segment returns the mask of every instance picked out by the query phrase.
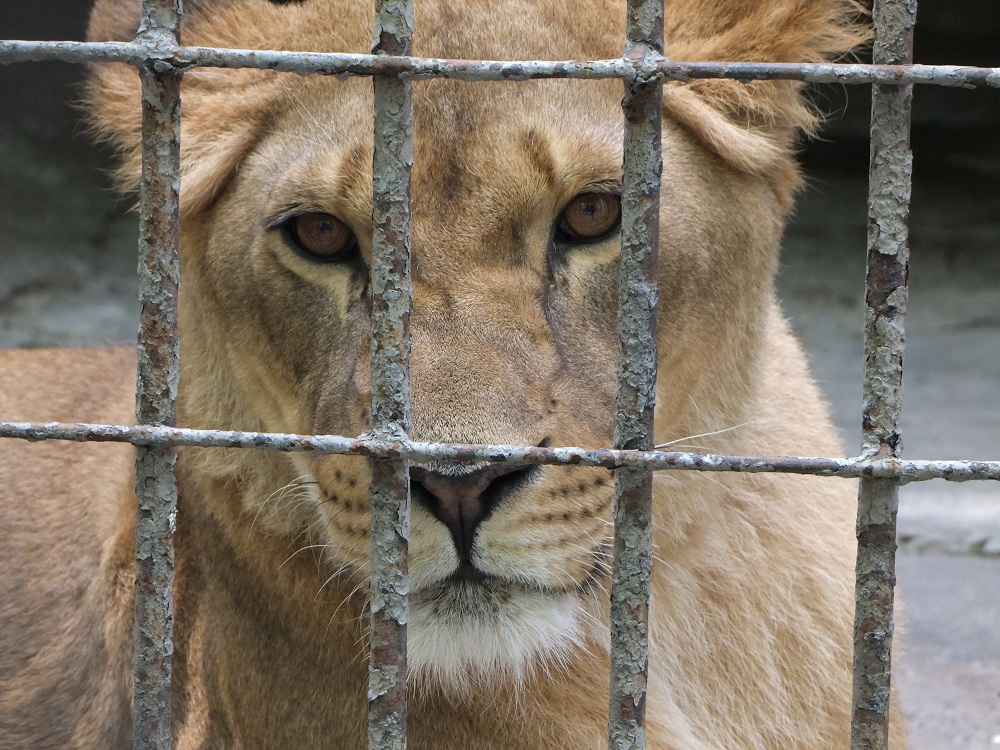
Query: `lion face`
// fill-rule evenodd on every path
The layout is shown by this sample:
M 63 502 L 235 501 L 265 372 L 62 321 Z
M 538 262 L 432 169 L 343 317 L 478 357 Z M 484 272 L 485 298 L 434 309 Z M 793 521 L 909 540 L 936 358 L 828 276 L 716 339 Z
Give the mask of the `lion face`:
M 412 437 L 416 440 L 536 445 L 608 446 L 613 442 L 617 349 L 616 321 L 621 132 L 615 95 L 602 85 L 585 94 L 508 89 L 485 107 L 476 92 L 462 85 L 433 84 L 416 86 L 413 194 Z M 198 258 L 198 297 L 220 298 L 212 325 L 229 332 L 226 346 L 256 413 L 272 415 L 267 428 L 353 436 L 369 430 L 371 156 L 368 82 L 335 83 L 317 80 L 308 84 L 244 163 L 212 214 L 228 218 L 213 229 Z M 412 468 L 410 669 L 453 686 L 465 678 L 504 674 L 522 678 L 537 660 L 563 660 L 592 637 L 587 624 L 596 617 L 593 593 L 606 589 L 613 481 L 604 470 L 493 467 L 441 461 Z M 333 564 L 366 578 L 370 553 L 367 463 L 350 457 L 297 457 L 296 476 L 306 477 Z M 569 108 L 558 114 L 537 105 L 558 93 Z M 336 139 L 317 123 L 336 123 Z
M 412 438 L 423 441 L 599 447 L 613 445 L 618 342 L 616 325 L 622 144 L 619 84 L 535 83 L 491 92 L 490 98 L 460 82 L 415 85 L 415 162 L 413 174 Z M 289 93 L 285 110 L 242 162 L 239 172 L 212 210 L 195 261 L 196 298 L 213 300 L 211 328 L 226 331 L 227 366 L 236 373 L 239 391 L 269 430 L 354 435 L 369 430 L 371 167 L 369 83 L 308 80 Z M 449 685 L 502 673 L 521 679 L 538 660 L 558 661 L 600 640 L 598 623 L 608 583 L 613 478 L 604 470 L 536 467 L 518 469 L 440 462 L 412 467 L 410 664 L 416 675 L 432 675 Z M 749 224 L 763 217 L 742 215 L 720 175 L 725 166 L 698 165 L 699 147 L 676 128 L 667 144 L 666 170 L 685 175 L 665 190 L 666 285 L 685 292 L 666 295 L 665 329 L 677 315 L 697 329 L 667 338 L 666 349 L 682 362 L 685 336 L 710 331 L 744 277 L 761 279 L 766 257 Z M 305 478 L 333 564 L 366 578 L 370 551 L 367 464 L 348 457 L 299 457 L 294 474 Z
M 414 82 L 415 144 L 412 197 L 412 438 L 423 441 L 599 447 L 613 443 L 618 344 L 616 320 L 622 149 L 621 82 L 478 83 Z M 182 406 L 187 425 L 357 436 L 370 428 L 369 348 L 372 126 L 371 81 L 196 70 L 185 75 Z M 609 472 L 582 468 L 506 468 L 441 461 L 412 467 L 410 664 L 415 674 L 451 687 L 498 677 L 524 680 L 536 666 L 570 660 L 577 649 L 603 648 L 613 482 Z M 660 385 L 656 435 L 666 440 L 741 420 L 741 398 L 751 381 L 781 228 L 796 180 L 781 128 L 750 130 L 729 120 L 723 87 L 710 103 L 684 87 L 665 90 L 661 226 Z M 306 536 L 327 552 L 328 576 L 364 584 L 370 556 L 367 463 L 354 458 L 296 455 L 251 471 L 261 480 L 243 496 L 249 513 L 271 532 Z M 620 55 L 624 11 L 615 2 L 596 2 L 586 9 L 546 9 L 500 17 L 488 8 L 472 6 L 460 27 L 427 18 L 447 12 L 428 3 L 415 54 L 448 57 L 599 59 Z M 207 15 L 199 2 L 186 19 L 186 43 L 240 47 L 365 50 L 371 23 L 366 8 L 337 9 L 347 20 L 334 32 L 325 20 L 337 2 L 276 6 L 229 0 Z M 94 74 L 106 130 L 134 134 L 131 72 L 111 69 Z M 250 458 L 227 455 L 215 464 L 220 474 L 244 471 Z M 92 37 L 127 35 L 97 28 Z M 252 10 L 258 23 L 235 22 Z M 774 120 L 784 110 L 768 99 Z

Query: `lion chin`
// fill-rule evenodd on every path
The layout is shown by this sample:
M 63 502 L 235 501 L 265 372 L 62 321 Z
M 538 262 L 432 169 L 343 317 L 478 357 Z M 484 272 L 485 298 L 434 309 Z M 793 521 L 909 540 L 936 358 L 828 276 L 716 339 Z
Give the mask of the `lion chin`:
M 548 592 L 490 578 L 484 581 L 445 583 L 438 587 L 421 590 L 411 595 L 408 635 L 408 665 L 411 680 L 416 684 L 460 695 L 486 689 L 516 690 L 530 684 L 534 677 L 568 665 L 587 645 L 584 620 L 587 616 L 576 592 Z

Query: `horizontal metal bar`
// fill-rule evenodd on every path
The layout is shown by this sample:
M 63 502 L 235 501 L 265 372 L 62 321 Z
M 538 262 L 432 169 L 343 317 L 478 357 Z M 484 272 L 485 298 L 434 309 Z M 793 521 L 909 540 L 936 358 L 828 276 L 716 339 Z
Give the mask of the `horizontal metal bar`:
M 253 68 L 287 72 L 349 76 L 399 75 L 411 79 L 445 78 L 468 81 L 522 81 L 538 79 L 597 79 L 618 78 L 633 81 L 686 81 L 705 78 L 728 78 L 740 80 L 798 80 L 816 83 L 862 84 L 927 84 L 964 88 L 985 87 L 1000 88 L 1000 68 L 950 65 L 891 65 L 803 63 L 702 62 L 673 61 L 660 57 L 649 57 L 638 66 L 625 58 L 591 61 L 481 61 L 356 54 L 223 49 L 204 47 L 178 47 L 173 50 L 130 42 L 45 42 L 9 40 L 0 42 L 0 64 L 53 60 L 75 63 L 100 62 L 122 62 L 138 67 L 151 58 L 182 69 L 200 66 L 222 68 Z
M 919 460 L 781 456 L 743 456 L 662 451 L 641 451 L 563 447 L 549 448 L 505 445 L 434 443 L 326 436 L 173 428 L 157 426 L 129 426 L 97 424 L 0 422 L 0 438 L 16 438 L 34 441 L 52 439 L 76 441 L 121 442 L 137 445 L 159 445 L 242 448 L 290 452 L 312 451 L 320 453 L 406 459 L 415 462 L 446 460 L 475 462 L 482 461 L 533 464 L 589 466 L 611 469 L 630 467 L 653 471 L 678 470 L 754 473 L 792 473 L 847 478 L 870 477 L 899 479 L 901 483 L 939 479 L 957 482 L 976 480 L 1000 480 L 1000 461 Z

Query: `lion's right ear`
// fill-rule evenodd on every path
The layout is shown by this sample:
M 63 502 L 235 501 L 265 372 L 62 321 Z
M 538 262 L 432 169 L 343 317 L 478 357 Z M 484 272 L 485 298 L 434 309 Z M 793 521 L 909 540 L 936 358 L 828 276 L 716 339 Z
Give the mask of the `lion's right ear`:
M 262 126 L 280 89 L 275 86 L 274 74 L 265 71 L 196 69 L 185 73 L 182 86 L 181 176 L 181 210 L 186 215 L 197 214 L 210 206 L 257 140 Z M 115 171 L 116 186 L 126 193 L 138 187 L 142 161 L 141 130 L 142 125 L 139 71 L 127 65 L 111 63 L 92 64 L 87 87 L 86 104 L 93 117 L 92 129 L 98 138 L 112 144 L 120 154 L 120 165 Z M 129 41 L 134 38 L 140 19 L 139 0 L 97 0 L 90 19 L 88 37 L 89 41 Z

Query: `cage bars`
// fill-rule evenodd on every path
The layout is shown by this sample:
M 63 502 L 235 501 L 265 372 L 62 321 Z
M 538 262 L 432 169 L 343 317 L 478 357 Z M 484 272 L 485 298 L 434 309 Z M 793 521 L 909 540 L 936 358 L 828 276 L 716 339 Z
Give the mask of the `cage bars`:
M 622 196 L 622 217 L 618 325 L 620 347 L 615 445 L 616 449 L 652 450 L 654 442 L 653 430 L 657 368 L 656 315 L 661 153 L 661 121 L 662 85 L 643 76 L 645 61 L 663 54 L 663 0 L 629 0 L 627 7 L 627 34 L 625 56 L 641 73 L 626 83 L 622 106 L 625 121 Z M 651 590 L 652 550 L 652 475 L 648 467 L 618 469 L 615 473 L 614 530 L 610 618 L 611 632 L 609 718 L 609 750 L 643 750 L 645 746 L 645 707 L 648 671 L 648 612 Z
M 863 409 L 863 457 L 898 458 L 902 448 L 899 423 L 902 393 L 904 326 L 909 262 L 908 219 L 913 157 L 909 148 L 912 84 L 873 86 L 871 132 L 865 330 L 865 367 Z M 851 741 L 852 750 L 885 750 L 889 744 L 889 724 L 898 480 L 866 477 L 860 482 L 857 521 L 856 605 L 854 631 L 853 707 Z M 905 65 L 912 61 L 913 30 L 916 20 L 916 0 L 876 1 L 873 8 L 875 27 L 874 62 L 882 64 Z
M 143 425 L 133 426 L 68 423 L 36 423 L 0 422 L 0 438 L 17 438 L 30 441 L 59 440 L 131 443 L 137 445 L 161 445 L 240 448 L 284 452 L 310 451 L 318 453 L 374 457 L 405 458 L 412 462 L 448 461 L 588 466 L 615 469 L 624 467 L 647 468 L 653 471 L 686 471 L 758 473 L 787 473 L 846 478 L 872 477 L 897 479 L 902 483 L 940 479 L 953 482 L 981 480 L 1000 480 L 1000 461 L 922 460 L 859 457 L 743 456 L 655 450 L 645 451 L 477 444 L 432 443 L 404 440 L 381 440 L 365 437 L 325 436 L 159 427 Z
M 410 429 L 410 341 L 409 320 L 412 309 L 412 291 L 410 271 L 410 192 L 413 155 L 413 125 L 410 83 L 398 77 L 374 77 L 374 138 L 373 159 L 371 393 L 372 437 L 405 440 Z M 371 533 L 371 616 L 368 700 L 369 704 L 368 736 L 370 750 L 401 750 L 406 747 L 408 579 L 407 555 L 409 534 L 410 498 L 409 465 L 405 458 L 373 458 L 370 491 Z M 410 52 L 414 18 L 410 0 L 378 0 L 372 51 L 378 55 L 402 55 Z
M 855 681 L 852 749 L 887 747 L 896 509 L 900 483 L 938 478 L 955 481 L 1000 479 L 1000 461 L 902 461 L 898 426 L 907 263 L 907 220 L 910 176 L 909 111 L 912 84 L 1000 87 L 1000 68 L 910 65 L 915 0 L 877 0 L 874 11 L 877 34 L 874 65 L 670 61 L 662 57 L 662 0 L 629 0 L 626 53 L 621 59 L 590 61 L 490 61 L 411 58 L 412 10 L 407 0 L 380 0 L 372 55 L 179 47 L 179 0 L 143 0 L 141 27 L 135 41 L 99 43 L 0 41 L 0 63 L 58 59 L 70 62 L 124 61 L 139 69 L 143 94 L 143 169 L 140 211 L 140 337 L 136 426 L 0 423 L 0 437 L 130 442 L 138 447 L 136 486 L 138 499 L 136 597 L 135 748 L 168 748 L 172 600 L 172 530 L 176 499 L 175 446 L 196 445 L 361 455 L 372 458 L 373 595 L 369 739 L 373 748 L 405 748 L 406 541 L 408 534 L 408 461 L 447 460 L 602 466 L 616 471 L 616 553 L 612 596 L 613 660 L 609 729 L 610 748 L 642 748 L 650 553 L 650 472 L 661 470 L 780 472 L 863 478 L 859 494 Z M 656 375 L 655 334 L 660 82 L 718 78 L 874 84 L 865 360 L 864 451 L 855 458 L 708 455 L 650 450 Z M 421 443 L 409 441 L 409 173 L 412 162 L 412 117 L 408 81 L 425 78 L 519 81 L 541 78 L 623 79 L 626 127 L 620 317 L 622 349 L 615 450 Z M 374 76 L 375 104 L 373 212 L 372 431 L 360 439 L 174 428 L 178 354 L 176 322 L 180 76 L 191 66 L 255 68 L 311 74 Z
M 409 80 L 440 78 L 469 81 L 522 81 L 538 79 L 633 79 L 639 74 L 634 65 L 623 58 L 588 61 L 499 61 L 423 58 L 406 56 L 378 56 L 348 53 L 328 53 L 269 50 L 243 50 L 192 46 L 180 47 L 162 59 L 181 70 L 192 67 L 253 68 L 308 75 L 361 76 L 396 75 Z M 947 65 L 903 65 L 673 61 L 661 57 L 645 61 L 643 76 L 649 80 L 686 82 L 693 79 L 720 78 L 742 80 L 797 80 L 812 83 L 862 84 L 883 83 L 913 83 L 962 88 L 985 87 L 1000 88 L 1000 68 Z M 92 62 L 121 62 L 139 67 L 150 55 L 149 46 L 140 42 L 60 42 L 0 40 L 0 64 L 49 60 L 77 63 Z
M 142 165 L 140 193 L 138 285 L 140 306 L 136 410 L 137 424 L 175 426 L 176 401 L 179 372 L 179 340 L 177 322 L 179 207 L 180 70 L 152 55 L 139 67 L 142 95 Z M 170 701 L 173 611 L 173 536 L 177 498 L 175 471 L 176 448 L 168 445 L 137 446 L 135 488 L 137 497 L 133 709 L 133 747 L 137 750 L 168 750 L 172 746 Z M 144 0 L 138 37 L 162 54 L 170 54 L 177 45 L 179 29 L 179 0 Z

